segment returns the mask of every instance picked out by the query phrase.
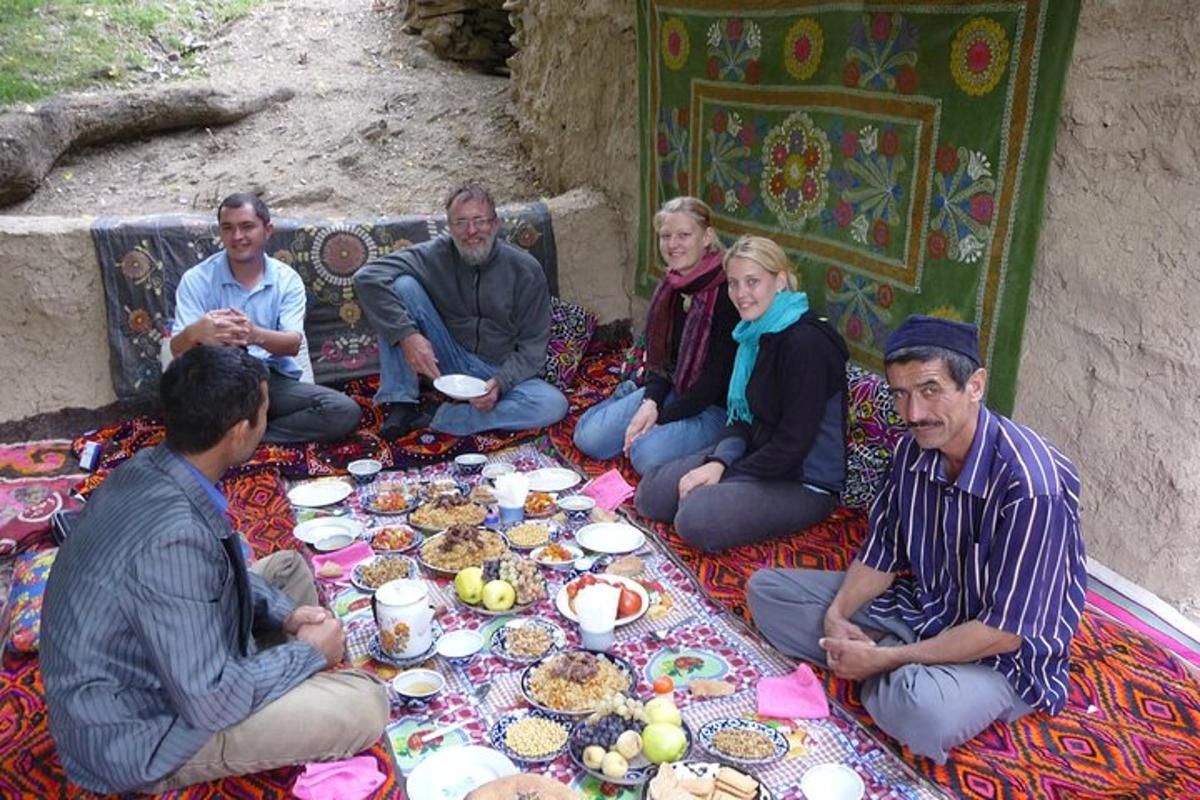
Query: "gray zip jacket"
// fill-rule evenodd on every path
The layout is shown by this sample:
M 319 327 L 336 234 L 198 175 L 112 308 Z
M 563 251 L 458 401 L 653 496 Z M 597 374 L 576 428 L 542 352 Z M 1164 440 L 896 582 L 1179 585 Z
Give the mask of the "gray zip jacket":
M 496 367 L 501 393 L 543 372 L 550 332 L 551 305 L 543 268 L 532 255 L 498 238 L 489 259 L 477 267 L 465 264 L 447 234 L 368 263 L 355 274 L 354 283 L 358 299 L 370 324 L 378 332 L 382 343 L 397 345 L 409 335 L 419 331 L 392 287 L 398 277 L 408 274 L 418 280 L 438 310 L 449 332 L 462 346 Z

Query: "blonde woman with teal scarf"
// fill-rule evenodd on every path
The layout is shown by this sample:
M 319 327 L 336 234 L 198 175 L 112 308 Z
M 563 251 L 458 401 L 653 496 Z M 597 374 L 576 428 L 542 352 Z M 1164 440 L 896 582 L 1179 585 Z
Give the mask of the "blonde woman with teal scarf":
M 820 522 L 832 511 L 845 480 L 845 436 L 847 397 L 845 370 L 848 352 L 843 338 L 822 318 L 808 309 L 807 294 L 799 291 L 786 254 L 776 243 L 763 237 L 745 236 L 738 240 L 724 257 L 728 293 L 741 318 L 732 334 L 738 346 L 726 400 L 727 424 L 716 445 L 660 466 L 643 477 L 636 494 L 637 511 L 647 518 L 674 523 L 678 534 L 691 545 L 709 553 L 780 537 Z

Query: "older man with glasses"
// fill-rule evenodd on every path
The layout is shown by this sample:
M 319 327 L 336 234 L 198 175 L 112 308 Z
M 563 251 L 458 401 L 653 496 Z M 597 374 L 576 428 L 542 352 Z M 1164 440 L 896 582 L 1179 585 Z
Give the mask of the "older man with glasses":
M 381 383 L 374 402 L 390 406 L 380 435 L 390 440 L 426 426 L 443 433 L 462 436 L 488 430 L 514 431 L 540 428 L 562 419 L 569 406 L 560 391 L 537 377 L 544 365 L 550 325 L 550 299 L 543 269 L 531 255 L 497 238 L 499 223 L 491 193 L 475 183 L 453 189 L 446 202 L 449 233 L 366 264 L 355 276 L 355 288 L 366 316 L 380 338 Z M 486 393 L 465 403 L 443 403 L 430 418 L 418 407 L 420 375 L 433 379 L 456 372 L 485 380 Z

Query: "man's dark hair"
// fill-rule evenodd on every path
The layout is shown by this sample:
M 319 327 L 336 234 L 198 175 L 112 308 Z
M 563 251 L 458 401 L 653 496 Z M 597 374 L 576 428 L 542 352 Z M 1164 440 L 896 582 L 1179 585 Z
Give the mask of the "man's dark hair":
M 923 363 L 940 360 L 944 363 L 951 378 L 959 390 L 964 389 L 967 382 L 980 365 L 965 355 L 956 351 L 936 346 L 912 346 L 898 349 L 885 358 L 885 368 L 895 363 L 906 363 L 914 361 Z
M 222 201 L 217 210 L 217 220 L 220 224 L 222 211 L 227 208 L 240 208 L 248 205 L 252 206 L 255 213 L 265 226 L 271 219 L 270 213 L 266 204 L 258 195 L 248 192 L 237 192 L 228 196 Z
M 263 395 L 262 384 L 268 380 L 268 373 L 263 363 L 239 347 L 198 345 L 173 360 L 163 374 L 160 384 L 160 396 L 166 422 L 166 443 L 177 452 L 187 454 L 199 453 L 214 447 L 230 429 L 244 419 L 256 424 Z
M 455 202 L 459 200 L 472 200 L 485 203 L 494 215 L 496 206 L 493 198 L 489 190 L 480 184 L 473 182 L 468 182 L 453 189 L 448 193 L 445 202 L 445 209 L 447 213 Z

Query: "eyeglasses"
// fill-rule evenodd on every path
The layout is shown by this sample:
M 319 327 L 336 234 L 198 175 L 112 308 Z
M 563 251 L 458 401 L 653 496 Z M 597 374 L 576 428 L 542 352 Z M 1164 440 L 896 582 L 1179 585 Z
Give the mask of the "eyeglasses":
M 449 220 L 450 227 L 458 230 L 481 229 L 486 227 L 497 219 L 494 215 L 490 217 L 456 218 Z

